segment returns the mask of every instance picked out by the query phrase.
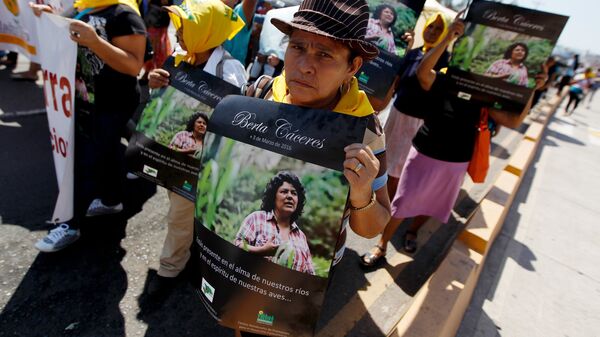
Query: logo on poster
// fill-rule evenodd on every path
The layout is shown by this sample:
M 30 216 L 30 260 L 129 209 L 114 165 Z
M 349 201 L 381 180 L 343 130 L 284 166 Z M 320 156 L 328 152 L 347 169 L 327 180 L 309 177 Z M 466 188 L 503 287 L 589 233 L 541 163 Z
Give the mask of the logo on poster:
M 273 325 L 274 319 L 275 319 L 274 315 L 269 315 L 264 312 L 262 310 L 258 312 L 258 314 L 256 322 L 262 324 L 269 325 Z
M 143 173 L 144 173 L 155 178 L 156 178 L 158 174 L 158 170 L 149 166 L 145 165 L 143 167 Z
M 201 290 L 205 297 L 212 303 L 214 298 L 215 290 L 215 288 L 211 285 L 203 278 L 202 279 Z

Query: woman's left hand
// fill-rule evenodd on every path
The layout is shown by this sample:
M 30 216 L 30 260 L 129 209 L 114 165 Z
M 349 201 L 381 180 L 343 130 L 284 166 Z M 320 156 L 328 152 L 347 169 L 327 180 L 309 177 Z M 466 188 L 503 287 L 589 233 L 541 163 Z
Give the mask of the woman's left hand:
M 72 20 L 69 27 L 70 35 L 71 39 L 78 44 L 89 48 L 98 42 L 99 38 L 94 27 L 82 21 L 78 20 Z
M 380 165 L 379 161 L 368 146 L 360 143 L 355 143 L 348 146 L 344 149 L 346 153 L 346 159 L 343 164 L 344 168 L 344 175 L 349 182 L 350 186 L 350 201 L 353 207 L 362 207 L 370 202 L 372 195 L 372 184 L 379 171 Z

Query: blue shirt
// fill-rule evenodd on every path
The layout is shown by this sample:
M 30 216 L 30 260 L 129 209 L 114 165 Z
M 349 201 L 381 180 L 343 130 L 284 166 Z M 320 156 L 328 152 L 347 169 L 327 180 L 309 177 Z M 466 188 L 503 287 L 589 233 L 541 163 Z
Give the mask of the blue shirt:
M 234 36 L 234 38 L 230 40 L 226 40 L 223 44 L 223 46 L 234 58 L 238 60 L 244 65 L 246 64 L 246 60 L 248 49 L 250 39 L 252 30 L 252 22 L 249 23 L 244 14 L 242 3 L 240 3 L 234 8 L 234 12 L 247 24 Z

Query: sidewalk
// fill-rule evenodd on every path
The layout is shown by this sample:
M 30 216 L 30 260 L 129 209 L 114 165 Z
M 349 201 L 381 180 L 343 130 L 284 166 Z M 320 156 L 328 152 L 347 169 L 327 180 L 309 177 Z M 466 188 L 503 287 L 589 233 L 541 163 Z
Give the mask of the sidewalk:
M 477 287 L 456 337 L 508 336 L 547 337 L 559 336 L 580 337 L 598 336 L 600 326 L 600 270 L 597 266 L 600 257 L 600 99 L 596 99 L 591 109 L 587 109 L 587 101 L 581 104 L 572 116 L 567 117 L 563 114 L 565 102 L 550 121 L 532 165 L 527 172 L 501 232 L 490 252 Z

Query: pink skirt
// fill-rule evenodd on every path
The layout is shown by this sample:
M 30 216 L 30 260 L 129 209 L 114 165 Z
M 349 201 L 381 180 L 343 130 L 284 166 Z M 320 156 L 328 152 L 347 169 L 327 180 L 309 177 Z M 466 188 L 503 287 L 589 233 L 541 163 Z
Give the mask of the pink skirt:
M 468 167 L 468 162 L 460 163 L 440 161 L 421 154 L 412 146 L 404 166 L 396 192 L 392 202 L 392 217 L 402 219 L 422 215 L 434 217 L 443 223 L 447 222 L 456 201 Z
M 412 146 L 412 141 L 423 122 L 422 120 L 402 113 L 393 106 L 386 123 L 384 131 L 386 139 L 386 162 L 388 175 L 396 178 L 400 177 L 409 152 Z

